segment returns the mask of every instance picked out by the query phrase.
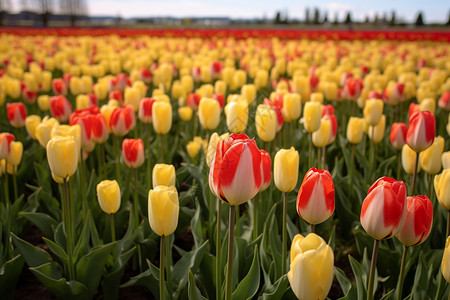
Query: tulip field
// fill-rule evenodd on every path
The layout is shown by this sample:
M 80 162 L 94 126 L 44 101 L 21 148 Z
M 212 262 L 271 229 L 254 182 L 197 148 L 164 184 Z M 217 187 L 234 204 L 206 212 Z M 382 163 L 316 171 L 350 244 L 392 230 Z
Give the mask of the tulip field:
M 450 34 L 445 32 L 361 32 L 274 30 L 221 30 L 27 29 L 1 28 L 0 33 L 0 286 L 1 299 L 21 298 L 25 275 L 44 294 L 29 292 L 28 298 L 102 299 L 350 299 L 450 299 Z

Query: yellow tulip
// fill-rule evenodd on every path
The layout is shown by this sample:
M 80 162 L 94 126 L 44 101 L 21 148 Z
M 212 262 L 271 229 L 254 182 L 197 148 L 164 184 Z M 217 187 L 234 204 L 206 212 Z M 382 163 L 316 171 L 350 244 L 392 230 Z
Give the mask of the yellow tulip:
M 325 147 L 328 143 L 331 133 L 331 124 L 330 120 L 325 119 L 321 119 L 321 121 L 319 129 L 312 134 L 312 140 L 314 145 L 319 148 Z
M 229 135 L 228 133 L 222 134 L 220 137 L 215 131 L 211 136 L 209 140 L 208 144 L 206 148 L 206 160 L 208 167 L 211 167 L 212 159 L 213 161 L 216 151 L 218 142 L 227 138 Z
M 50 169 L 53 174 L 58 177 L 68 180 L 68 178 L 74 174 L 77 168 L 78 158 L 78 153 L 76 143 L 74 137 L 70 136 L 64 137 L 55 137 L 50 140 L 47 145 L 47 157 Z
M 364 117 L 370 126 L 374 126 L 378 124 L 380 122 L 382 115 L 383 111 L 384 103 L 382 100 L 378 99 L 371 99 L 367 100 L 363 110 L 364 116 Z
M 370 139 L 376 143 L 378 143 L 383 140 L 385 130 L 386 122 L 386 118 L 383 114 L 379 122 L 376 126 L 370 126 L 368 131 L 368 135 Z
M 10 151 L 6 160 L 8 164 L 14 167 L 17 167 L 20 163 L 22 159 L 23 149 L 23 144 L 19 141 L 12 141 L 10 144 Z
M 347 138 L 349 142 L 353 144 L 357 144 L 361 142 L 364 132 L 364 126 L 365 120 L 361 118 L 354 117 L 350 117 L 347 128 Z
M 448 283 L 450 283 L 450 236 L 448 236 L 446 241 L 442 262 L 441 269 L 443 276 Z
M 24 75 L 24 82 L 28 90 L 32 92 L 37 92 L 38 90 L 38 83 L 34 74 L 27 72 Z
M 50 107 L 49 100 L 50 99 L 48 95 L 42 95 L 37 98 L 37 100 L 38 106 L 40 110 L 44 112 L 48 111 Z
M 241 133 L 246 129 L 248 120 L 248 107 L 246 101 L 240 101 L 238 102 L 232 102 L 226 105 L 225 109 L 226 119 L 227 126 L 230 132 L 235 133 Z
M 266 87 L 268 83 L 268 79 L 269 75 L 267 71 L 268 70 L 262 70 L 262 69 L 257 71 L 256 76 L 254 82 L 256 86 L 258 89 L 264 87 Z
M 186 145 L 186 149 L 188 154 L 190 158 L 195 158 L 198 154 L 202 145 L 196 141 L 191 141 Z
M 450 210 L 450 169 L 445 169 L 440 175 L 436 175 L 434 179 L 434 186 L 437 197 L 439 202 L 446 210 Z
M 94 85 L 93 90 L 96 97 L 99 101 L 102 100 L 106 99 L 106 98 L 108 94 L 108 88 L 107 84 L 102 82 L 98 82 L 98 83 Z
M 310 96 L 310 101 L 313 102 L 317 102 L 321 104 L 323 104 L 324 98 L 322 93 L 312 93 Z
M 178 108 L 178 114 L 179 116 L 182 120 L 187 122 L 191 120 L 192 119 L 193 109 L 189 106 L 185 106 Z
M 296 120 L 300 117 L 302 108 L 301 96 L 297 93 L 289 93 L 284 95 L 283 100 L 283 106 L 281 111 L 284 119 L 284 121 L 289 122 Z
M 158 186 L 158 185 L 171 186 L 175 186 L 175 178 L 176 180 L 175 168 L 173 165 L 163 164 L 155 164 L 152 174 L 153 186 L 154 188 Z
M 148 202 L 148 216 L 150 225 L 153 231 L 160 236 L 167 236 L 173 233 L 176 229 L 178 223 L 179 209 L 179 203 L 177 189 L 173 186 L 168 187 L 160 185 L 149 191 Z
M 402 165 L 404 169 L 407 174 L 413 174 L 414 170 L 414 167 L 417 153 L 413 150 L 406 144 L 405 144 L 402 149 Z M 420 170 L 420 160 L 419 160 L 417 168 L 417 172 L 421 171 Z
M 52 118 L 48 118 L 48 116 L 45 116 L 41 123 L 36 126 L 35 132 L 35 136 L 38 141 L 41 145 L 42 147 L 46 148 L 48 141 L 52 138 L 51 134 L 53 127 L 59 125 L 59 123 L 56 119 Z
M 36 139 L 36 134 L 35 136 L 37 126 L 39 125 L 41 121 L 41 117 L 37 115 L 30 115 L 26 117 L 25 122 L 25 126 L 28 133 L 32 139 Z
M 9 82 L 8 83 L 5 87 L 7 95 L 12 98 L 15 99 L 19 98 L 21 94 L 21 90 L 20 81 L 15 79 L 11 79 L 7 81 Z
M 220 94 L 224 95 L 226 94 L 227 86 L 226 82 L 222 80 L 217 80 L 215 83 L 214 87 L 214 91 L 216 94 Z
M 442 165 L 444 169 L 450 169 L 450 151 L 446 152 L 445 151 L 442 155 L 441 159 L 442 161 Z
M 326 82 L 324 86 L 324 95 L 327 101 L 333 101 L 337 100 L 338 96 L 338 88 L 337 83 L 333 82 Z
M 68 125 L 54 125 L 51 131 L 51 136 L 52 138 L 57 137 L 64 137 L 71 136 L 73 137 L 76 144 L 77 149 L 78 153 L 80 153 L 81 145 L 81 126 L 78 124 L 76 124 L 72 126 Z
M 186 98 L 186 93 L 182 84 L 179 80 L 177 80 L 173 82 L 171 90 L 172 99 Z
M 202 127 L 208 130 L 213 130 L 219 125 L 220 119 L 220 115 L 221 111 L 219 102 L 217 100 L 210 98 L 203 98 L 200 100 L 198 112 L 199 117 L 199 121 Z
M 192 92 L 194 88 L 194 84 L 192 76 L 188 75 L 185 75 L 181 77 L 181 83 L 183 86 L 185 93 L 190 93 Z
M 255 101 L 256 97 L 256 88 L 254 84 L 246 84 L 242 86 L 241 90 L 241 94 L 246 100 L 248 105 L 252 104 Z
M 275 138 L 277 126 L 277 118 L 274 110 L 268 105 L 260 104 L 257 108 L 255 116 L 255 121 L 256 125 L 257 133 L 260 139 L 265 142 L 271 142 Z
M 426 98 L 422 100 L 419 105 L 419 110 L 422 111 L 428 111 L 432 113 L 434 116 L 436 107 L 436 101 L 432 98 Z
M 290 263 L 290 269 L 287 275 L 289 281 L 292 289 L 297 298 L 301 300 L 318 299 L 325 299 L 327 296 L 333 282 L 334 260 L 334 255 L 332 250 L 321 237 L 311 232 L 305 237 L 299 234 L 295 236 L 291 246 Z
M 130 87 L 126 87 L 124 93 L 124 103 L 131 106 L 135 112 L 137 112 L 139 108 L 139 103 L 141 99 L 140 91 L 136 88 Z
M 89 101 L 90 101 L 88 96 L 84 94 L 81 94 L 76 97 L 76 109 L 84 109 L 88 107 L 89 105 Z
M 277 152 L 274 159 L 274 181 L 276 186 L 280 191 L 285 192 L 289 192 L 293 190 L 297 184 L 298 179 L 299 159 L 299 153 L 292 147 L 289 149 L 282 149 Z
M 421 152 L 419 158 L 422 169 L 426 172 L 431 175 L 435 175 L 440 171 L 441 167 L 441 157 L 444 150 L 444 146 L 445 142 L 443 137 L 439 136 L 435 138 L 433 143 L 430 147 L 425 150 Z
M 98 201 L 101 208 L 105 213 L 110 214 L 116 213 L 119 210 L 121 201 L 120 188 L 116 180 L 103 180 L 98 184 L 96 188 Z
M 161 101 L 157 101 L 153 104 L 152 111 L 152 121 L 154 130 L 159 134 L 166 134 L 170 131 L 172 124 L 172 108 L 171 104 L 166 102 Z
M 74 76 L 73 75 L 70 79 L 69 83 L 69 87 L 71 94 L 76 95 L 77 95 L 83 92 L 83 84 L 81 78 Z
M 321 104 L 318 102 L 308 102 L 305 104 L 304 111 L 304 126 L 306 130 L 310 133 L 312 133 L 317 130 L 318 130 L 321 124 L 321 114 L 322 116 L 321 108 Z
M 49 92 L 51 89 L 52 73 L 48 71 L 44 71 L 42 74 L 42 83 L 41 90 L 44 92 Z

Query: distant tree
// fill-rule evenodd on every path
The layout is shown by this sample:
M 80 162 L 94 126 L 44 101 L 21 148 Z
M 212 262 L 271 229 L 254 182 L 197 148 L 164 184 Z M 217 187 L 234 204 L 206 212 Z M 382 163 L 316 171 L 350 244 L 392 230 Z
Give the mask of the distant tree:
M 423 13 L 420 11 L 418 14 L 418 15 L 415 22 L 415 26 L 422 26 L 424 25 L 423 18 Z
M 444 25 L 449 26 L 450 26 L 450 11 L 448 14 L 448 19 L 446 24 Z
M 76 24 L 76 20 L 82 15 L 86 15 L 87 13 L 87 8 L 86 4 L 84 0 L 60 0 L 60 9 L 62 13 L 68 15 L 70 19 L 72 28 Z
M 329 12 L 325 11 L 323 21 L 324 24 L 327 24 L 329 22 L 328 19 L 328 13 Z
M 340 24 L 339 23 L 339 19 L 338 14 L 336 11 L 335 14 L 333 24 L 336 25 Z
M 4 19 L 6 14 L 11 8 L 11 4 L 10 0 L 0 0 L 0 27 L 3 26 Z
M 46 27 L 48 26 L 48 22 L 49 18 L 52 13 L 53 5 L 53 0 L 34 0 L 36 4 L 37 10 L 37 12 L 41 14 L 41 17 L 43 25 Z
M 369 17 L 370 16 L 366 15 L 364 21 L 365 24 L 368 24 L 370 22 Z
M 274 23 L 275 24 L 280 24 L 281 22 L 281 12 L 279 11 L 277 11 L 275 16 Z
M 391 26 L 395 26 L 396 24 L 396 12 L 394 11 L 391 12 L 391 17 L 390 24 Z
M 319 21 L 320 15 L 320 13 L 318 8 L 317 7 L 314 9 L 313 24 L 320 24 L 320 19 Z
M 309 8 L 307 7 L 305 11 L 305 24 L 309 24 L 310 23 Z
M 379 23 L 379 20 L 378 13 L 375 13 L 374 19 L 373 22 L 375 25 Z
M 349 10 L 346 15 L 344 23 L 348 25 L 352 24 L 351 12 L 350 14 Z

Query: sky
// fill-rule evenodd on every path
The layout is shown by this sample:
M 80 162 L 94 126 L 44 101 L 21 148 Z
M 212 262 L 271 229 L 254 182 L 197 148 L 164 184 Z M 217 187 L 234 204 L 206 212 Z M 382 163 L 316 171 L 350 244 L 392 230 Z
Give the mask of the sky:
M 443 0 L 432 0 L 422 1 L 412 0 L 408 1 L 402 0 L 382 0 L 372 1 L 356 0 L 336 1 L 324 0 L 308 1 L 286 0 L 228 0 L 224 1 L 204 0 L 85 0 L 88 5 L 89 14 L 99 16 L 120 16 L 125 18 L 136 17 L 161 16 L 186 17 L 200 17 L 209 16 L 239 18 L 262 18 L 273 19 L 277 10 L 287 11 L 289 18 L 295 18 L 304 19 L 306 6 L 312 9 L 316 7 L 322 12 L 328 11 L 328 18 L 333 20 L 336 13 L 343 19 L 347 11 L 351 11 L 354 20 L 363 20 L 367 14 L 372 18 L 376 13 L 380 16 L 385 12 L 389 17 L 393 9 L 398 17 L 407 21 L 414 21 L 419 10 L 423 11 L 425 22 L 442 22 L 447 21 L 450 10 L 450 2 Z M 14 10 L 18 10 L 22 0 L 12 0 Z

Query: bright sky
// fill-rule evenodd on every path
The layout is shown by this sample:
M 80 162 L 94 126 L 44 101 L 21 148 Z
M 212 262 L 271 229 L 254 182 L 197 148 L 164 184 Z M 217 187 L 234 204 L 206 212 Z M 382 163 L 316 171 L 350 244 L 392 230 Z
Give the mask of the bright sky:
M 397 17 L 409 21 L 415 20 L 418 10 L 423 11 L 425 22 L 442 22 L 447 20 L 450 9 L 450 1 L 440 0 L 412 0 L 408 1 L 402 0 L 379 0 L 375 1 L 353 0 L 340 1 L 320 0 L 315 1 L 281 0 L 228 0 L 222 1 L 214 0 L 116 0 L 85 0 L 88 4 L 89 14 L 92 15 L 132 17 L 159 16 L 190 17 L 213 16 L 219 16 L 235 18 L 260 18 L 265 17 L 271 19 L 275 16 L 277 10 L 287 11 L 290 18 L 297 18 L 304 19 L 306 6 L 311 9 L 318 7 L 322 12 L 327 11 L 329 19 L 333 20 L 336 11 L 342 19 L 348 10 L 352 12 L 353 18 L 362 20 L 367 15 L 373 17 L 377 12 L 380 17 L 385 11 L 389 16 L 392 10 L 396 11 Z M 20 7 L 20 0 L 12 0 L 15 11 Z

